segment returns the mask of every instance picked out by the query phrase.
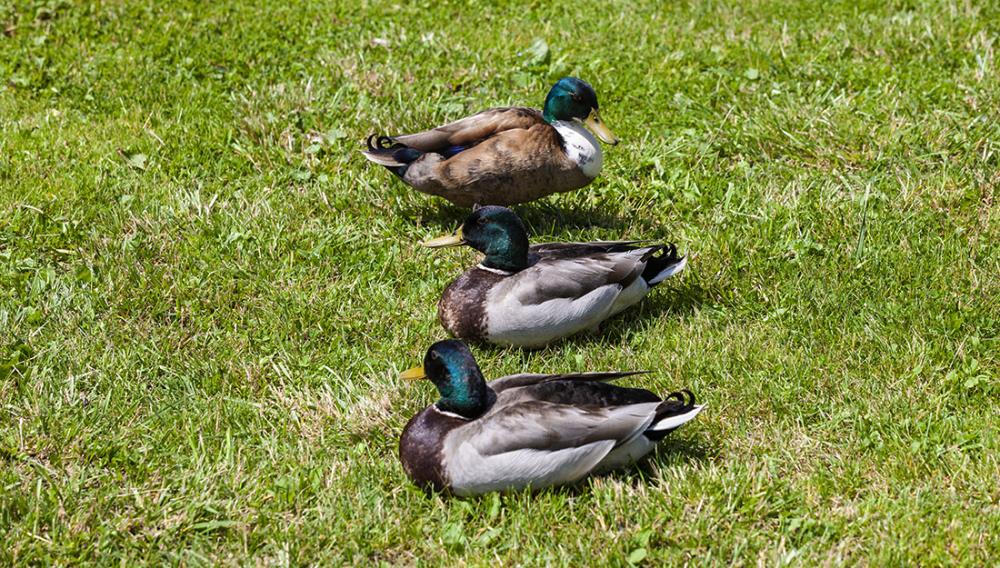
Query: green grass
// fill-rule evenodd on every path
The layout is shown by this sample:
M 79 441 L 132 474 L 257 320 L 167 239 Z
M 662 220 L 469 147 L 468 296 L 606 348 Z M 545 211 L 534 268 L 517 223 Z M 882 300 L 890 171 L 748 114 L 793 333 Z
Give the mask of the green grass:
M 626 564 L 631 561 L 703 564 L 988 564 L 1000 557 L 1000 300 L 1000 6 L 969 1 L 569 3 L 466 7 L 460 2 L 352 2 L 238 3 L 13 1 L 0 8 L 0 159 L 0 563 L 337 564 Z M 539 106 L 550 84 L 565 73 L 586 78 L 600 93 L 603 116 L 625 143 L 606 151 L 604 174 L 587 189 L 519 207 L 536 239 L 671 239 L 696 256 L 689 269 L 596 337 L 584 337 L 538 352 L 475 349 L 487 377 L 522 371 L 653 369 L 656 374 L 630 381 L 662 392 L 688 386 L 710 407 L 643 467 L 562 490 L 458 500 L 424 495 L 408 482 L 395 456 L 398 435 L 408 418 L 435 398 L 432 389 L 395 378 L 442 335 L 434 307 L 442 288 L 475 258 L 472 251 L 427 251 L 415 243 L 456 226 L 464 211 L 409 189 L 357 154 L 369 132 L 416 130 L 505 103 Z M 547 58 L 530 49 L 539 37 L 550 46 Z

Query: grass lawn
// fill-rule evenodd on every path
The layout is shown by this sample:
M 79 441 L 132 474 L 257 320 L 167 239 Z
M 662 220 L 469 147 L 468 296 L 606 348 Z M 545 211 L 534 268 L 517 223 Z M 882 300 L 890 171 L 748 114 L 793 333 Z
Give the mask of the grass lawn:
M 0 483 L 0 563 L 340 564 L 786 564 L 987 564 L 1000 558 L 1000 16 L 1000 3 L 975 1 L 807 2 L 774 1 L 586 2 L 467 7 L 463 2 L 198 2 L 17 0 L 0 4 Z M 437 397 L 430 384 L 403 384 L 396 373 L 420 362 L 427 345 L 443 337 L 434 306 L 443 287 L 476 258 L 472 250 L 429 251 L 416 243 L 456 227 L 465 211 L 411 190 L 357 153 L 368 133 L 420 130 L 494 105 L 540 105 L 551 83 L 571 73 L 595 85 L 604 118 L 624 143 L 605 150 L 604 174 L 588 188 L 518 207 L 536 240 L 647 238 L 673 241 L 694 257 L 688 269 L 604 330 L 539 352 L 475 348 L 487 377 L 523 371 L 651 369 L 655 374 L 628 381 L 663 393 L 688 386 L 710 406 L 643 466 L 561 490 L 460 500 L 425 495 L 410 484 L 396 458 L 397 438 L 408 418 Z

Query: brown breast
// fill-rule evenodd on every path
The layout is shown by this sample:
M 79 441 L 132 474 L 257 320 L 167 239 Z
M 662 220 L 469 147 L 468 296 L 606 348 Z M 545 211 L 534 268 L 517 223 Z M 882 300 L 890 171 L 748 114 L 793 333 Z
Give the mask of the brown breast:
M 471 340 L 487 340 L 488 318 L 486 310 L 486 296 L 490 289 L 503 279 L 505 275 L 482 269 L 477 266 L 467 271 L 446 288 L 438 304 L 439 318 L 444 328 L 454 337 Z
M 451 486 L 444 467 L 443 442 L 446 435 L 455 428 L 467 423 L 467 421 L 440 413 L 431 406 L 421 411 L 408 422 L 400 438 L 399 454 L 404 470 L 413 479 L 414 483 L 422 488 L 443 491 Z

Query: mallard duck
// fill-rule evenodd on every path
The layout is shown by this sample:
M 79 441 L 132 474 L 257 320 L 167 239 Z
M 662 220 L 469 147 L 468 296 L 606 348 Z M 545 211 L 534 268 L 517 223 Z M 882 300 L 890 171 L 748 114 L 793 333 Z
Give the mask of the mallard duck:
M 423 365 L 403 372 L 403 379 L 431 379 L 442 398 L 410 419 L 400 438 L 400 458 L 405 471 L 419 486 L 464 496 L 488 492 L 574 483 L 591 473 L 600 473 L 630 464 L 645 456 L 670 432 L 696 417 L 702 409 L 689 391 L 675 392 L 663 399 L 648 390 L 611 385 L 606 382 L 638 373 L 634 372 L 607 372 L 563 374 L 522 374 L 507 376 L 487 383 L 467 346 L 457 339 L 435 342 L 426 353 Z
M 638 302 L 657 284 L 681 271 L 686 265 L 686 258 L 678 256 L 673 244 L 640 245 L 638 241 L 529 244 L 525 225 L 512 210 L 499 206 L 486 206 L 474 210 L 454 234 L 421 243 L 431 248 L 467 245 L 485 254 L 485 258 L 445 288 L 438 305 L 439 318 L 445 329 L 455 337 L 523 347 L 540 347 L 583 330 L 596 330 L 601 322 Z
M 588 83 L 576 78 L 566 77 L 558 81 L 547 94 L 543 111 L 522 107 L 494 108 L 452 123 L 419 133 L 395 136 L 371 135 L 363 154 L 370 160 L 387 168 L 409 185 L 422 192 L 443 197 L 459 206 L 470 207 L 474 204 L 508 205 L 526 202 L 554 193 L 578 189 L 590 183 L 600 172 L 602 165 L 601 147 L 584 124 L 606 143 L 617 144 L 618 140 L 600 118 L 596 93 Z

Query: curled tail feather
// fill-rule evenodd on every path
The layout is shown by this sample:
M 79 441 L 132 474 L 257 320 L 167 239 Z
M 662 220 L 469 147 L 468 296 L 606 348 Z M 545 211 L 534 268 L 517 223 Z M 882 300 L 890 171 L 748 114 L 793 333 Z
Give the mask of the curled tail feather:
M 653 423 L 643 434 L 652 441 L 659 441 L 670 432 L 696 417 L 704 407 L 704 405 L 698 405 L 694 396 L 688 389 L 669 394 L 656 408 L 656 413 Z
M 642 273 L 642 277 L 647 283 L 651 287 L 680 272 L 684 269 L 687 263 L 687 258 L 678 255 L 677 246 L 672 244 L 661 245 L 650 251 L 643 260 L 647 263 Z
M 366 140 L 367 150 L 362 151 L 363 155 L 371 161 L 388 168 L 398 175 L 402 175 L 407 165 L 422 155 L 420 151 L 397 142 L 391 136 L 380 135 L 376 133 L 369 136 Z

